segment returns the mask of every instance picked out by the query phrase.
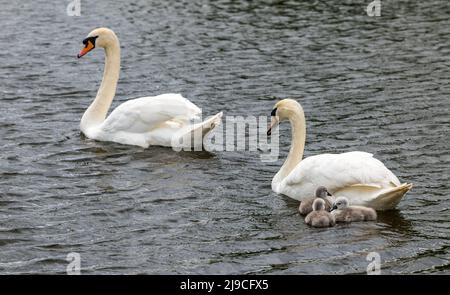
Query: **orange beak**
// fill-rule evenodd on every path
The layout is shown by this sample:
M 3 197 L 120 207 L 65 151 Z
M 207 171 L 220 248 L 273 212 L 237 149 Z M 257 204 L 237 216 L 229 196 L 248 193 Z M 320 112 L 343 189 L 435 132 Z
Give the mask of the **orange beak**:
M 80 52 L 77 56 L 79 58 L 80 58 L 86 54 L 90 51 L 96 47 L 92 44 L 92 42 L 91 41 L 87 41 L 86 45 Z

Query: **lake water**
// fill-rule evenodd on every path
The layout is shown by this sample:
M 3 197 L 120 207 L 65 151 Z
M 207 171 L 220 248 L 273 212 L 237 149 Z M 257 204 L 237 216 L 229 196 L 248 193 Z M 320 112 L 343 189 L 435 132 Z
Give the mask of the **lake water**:
M 380 253 L 382 273 L 448 273 L 450 268 L 449 172 L 450 168 L 450 8 L 447 1 L 382 1 L 381 17 L 368 17 L 365 11 L 368 1 L 180 1 L 81 1 L 81 16 L 68 17 L 66 7 L 70 1 L 0 1 L 0 108 L 0 274 L 66 273 L 67 253 L 79 252 L 83 274 L 301 274 L 366 273 L 368 252 Z M 268 116 L 276 100 L 288 97 L 297 99 L 304 107 L 307 123 L 306 156 L 329 152 L 361 150 L 373 153 L 404 182 L 411 182 L 415 185 L 395 210 L 381 214 L 377 223 L 356 223 L 323 230 L 307 228 L 297 211 L 297 203 L 272 192 L 269 184 L 286 156 L 290 142 L 289 125 L 284 123 L 280 129 L 281 151 L 279 161 L 262 163 L 259 152 L 178 153 L 169 148 L 151 147 L 147 149 L 86 139 L 79 132 L 79 119 L 95 96 L 102 74 L 104 53 L 98 49 L 81 59 L 76 58 L 85 37 L 92 29 L 101 26 L 112 28 L 120 38 L 122 49 L 122 70 L 113 108 L 130 98 L 171 92 L 180 93 L 202 108 L 206 116 L 221 111 L 230 116 Z

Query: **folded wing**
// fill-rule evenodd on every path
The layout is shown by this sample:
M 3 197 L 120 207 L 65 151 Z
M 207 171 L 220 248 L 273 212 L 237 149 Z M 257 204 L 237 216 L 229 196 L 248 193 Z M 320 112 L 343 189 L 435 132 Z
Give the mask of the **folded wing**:
M 300 162 L 297 166 L 282 182 L 280 188 L 282 193 L 299 200 L 308 197 L 313 196 L 315 189 L 319 186 L 325 186 L 330 192 L 335 193 L 341 190 L 347 190 L 351 187 L 356 190 L 364 187 L 364 191 L 378 191 L 400 185 L 398 178 L 378 160 L 374 158 L 372 154 L 363 152 L 349 152 L 340 154 L 323 154 L 306 158 Z M 371 198 L 368 195 L 360 197 Z
M 152 97 L 143 97 L 127 101 L 116 108 L 107 118 L 102 124 L 101 128 L 103 132 L 112 133 L 122 132 L 137 133 L 143 133 L 148 132 L 168 122 L 173 121 L 183 124 L 187 124 L 189 120 L 197 118 L 201 111 L 198 107 L 179 94 L 164 94 Z

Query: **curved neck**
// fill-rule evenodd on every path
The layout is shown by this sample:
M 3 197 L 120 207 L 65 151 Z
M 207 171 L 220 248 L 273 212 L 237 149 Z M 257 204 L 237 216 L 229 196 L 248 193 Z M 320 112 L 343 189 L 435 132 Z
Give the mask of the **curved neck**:
M 99 125 L 105 120 L 106 116 L 116 92 L 116 88 L 120 70 L 120 45 L 118 40 L 116 37 L 114 42 L 105 47 L 105 65 L 102 82 L 94 100 L 85 112 L 81 120 L 81 130 L 84 131 L 89 128 Z
M 290 149 L 287 157 L 284 163 L 277 174 L 275 176 L 273 180 L 273 184 L 277 185 L 286 177 L 290 174 L 293 169 L 298 165 L 302 159 L 304 150 L 306 135 L 306 127 L 304 114 L 303 109 L 299 108 L 300 109 L 293 110 L 289 115 L 289 120 L 291 125 L 292 141 Z

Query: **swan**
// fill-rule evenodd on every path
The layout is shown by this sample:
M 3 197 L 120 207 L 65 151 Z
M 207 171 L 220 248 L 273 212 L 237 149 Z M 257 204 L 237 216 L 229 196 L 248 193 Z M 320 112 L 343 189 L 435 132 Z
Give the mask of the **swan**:
M 325 210 L 325 200 L 320 198 L 318 198 L 313 201 L 312 207 L 313 211 L 308 214 L 305 219 L 305 223 L 313 227 L 333 227 L 336 223 L 334 215 L 330 214 L 329 212 Z
M 195 148 L 202 147 L 203 138 L 221 122 L 222 111 L 201 123 L 191 124 L 191 120 L 198 119 L 201 114 L 201 109 L 179 94 L 166 94 L 150 97 L 144 97 L 128 100 L 114 109 L 107 118 L 107 113 L 115 95 L 120 69 L 120 45 L 116 34 L 108 28 L 97 28 L 90 32 L 83 41 L 84 47 L 78 55 L 78 59 L 97 47 L 104 48 L 105 54 L 105 67 L 102 82 L 95 98 L 82 117 L 80 124 L 80 128 L 83 134 L 89 138 L 102 141 L 109 141 L 146 148 L 151 145 L 168 146 L 180 146 L 184 143 Z M 194 144 L 190 141 L 194 136 Z
M 317 188 L 315 193 L 315 197 L 311 198 L 304 199 L 300 204 L 299 209 L 299 213 L 302 215 L 306 215 L 313 211 L 313 202 L 318 198 L 325 200 L 325 209 L 326 211 L 330 211 L 334 201 L 333 197 L 327 190 L 324 186 L 321 186 Z
M 377 214 L 375 210 L 371 208 L 359 206 L 349 206 L 349 200 L 345 197 L 342 196 L 337 198 L 331 210 L 331 214 L 335 217 L 336 222 L 343 222 L 366 221 L 375 221 L 377 218 Z
M 287 158 L 279 171 L 273 178 L 271 186 L 273 191 L 279 194 L 283 194 L 291 198 L 301 201 L 313 195 L 316 188 L 320 185 L 325 186 L 334 197 L 346 196 L 352 205 L 358 205 L 370 207 L 376 210 L 387 210 L 395 208 L 402 198 L 411 188 L 412 184 L 405 183 L 401 184 L 396 176 L 371 154 L 359 151 L 349 152 L 338 154 L 321 154 L 302 159 L 304 150 L 306 134 L 306 126 L 304 113 L 300 104 L 292 99 L 285 99 L 276 103 L 271 113 L 271 121 L 266 134 L 271 135 L 271 130 L 283 121 L 290 121 L 292 137 L 292 143 Z

